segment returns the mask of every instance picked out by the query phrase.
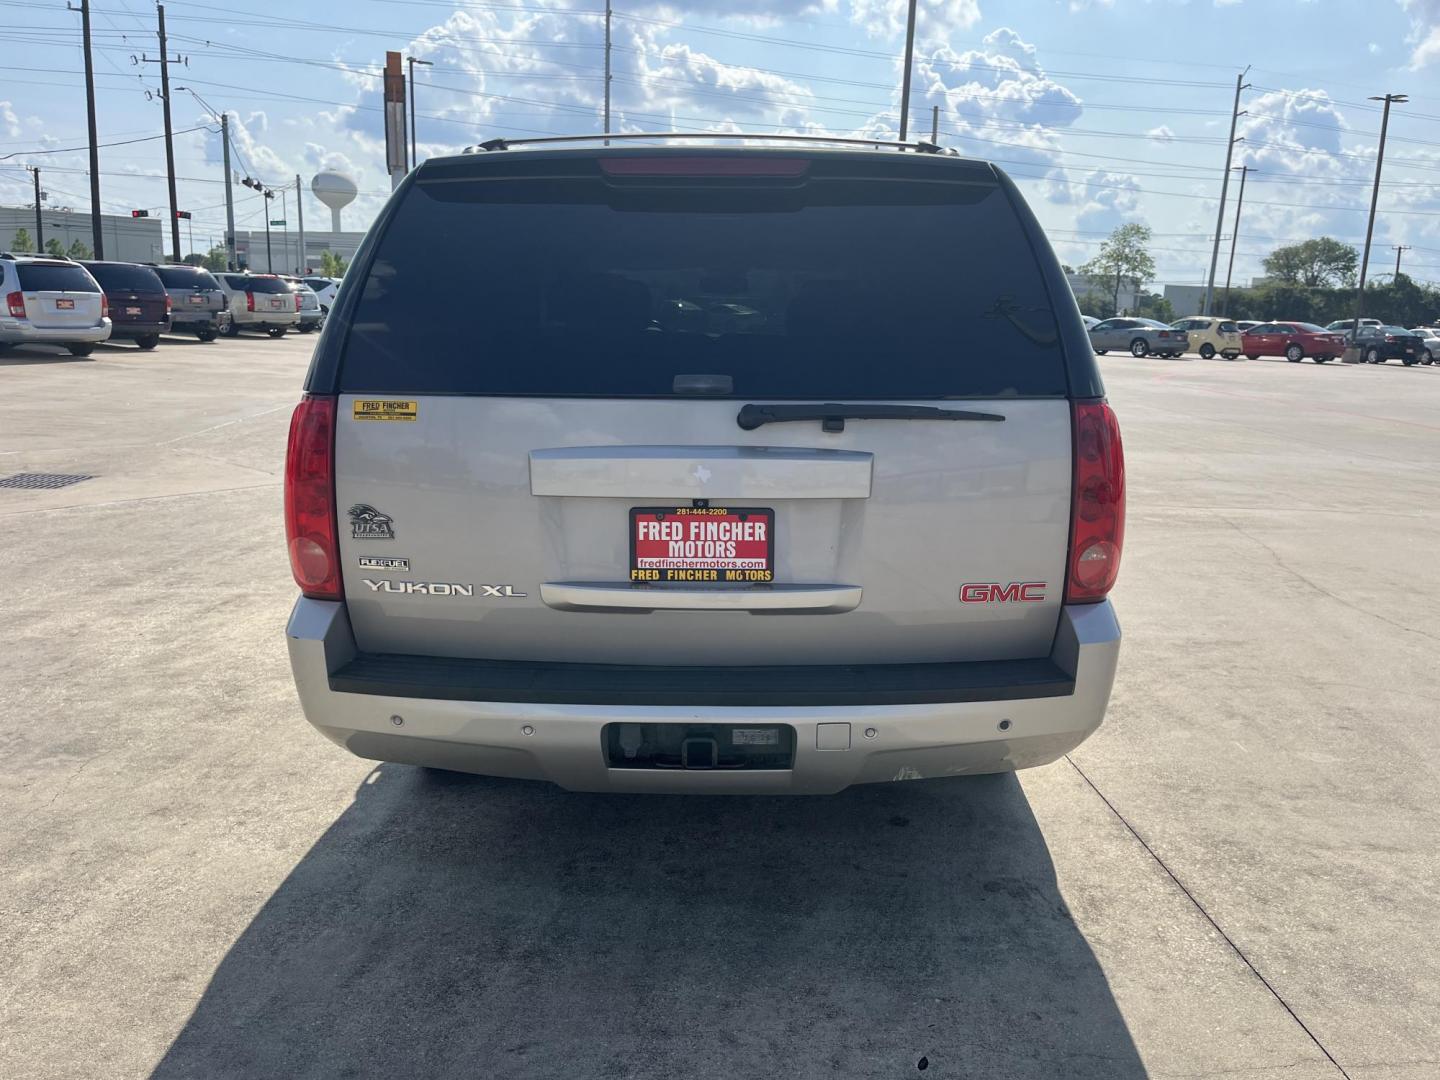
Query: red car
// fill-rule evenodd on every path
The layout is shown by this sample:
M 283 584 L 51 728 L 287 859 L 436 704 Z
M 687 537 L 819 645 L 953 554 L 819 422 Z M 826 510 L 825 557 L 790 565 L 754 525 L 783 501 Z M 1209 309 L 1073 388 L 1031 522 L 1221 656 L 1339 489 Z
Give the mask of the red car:
M 1323 363 L 1343 353 L 1346 343 L 1344 335 L 1326 330 L 1318 325 L 1304 322 L 1272 322 L 1259 324 L 1242 333 L 1242 351 L 1251 361 L 1263 356 L 1283 356 L 1292 363 L 1298 363 L 1307 356 L 1312 357 L 1316 363 Z

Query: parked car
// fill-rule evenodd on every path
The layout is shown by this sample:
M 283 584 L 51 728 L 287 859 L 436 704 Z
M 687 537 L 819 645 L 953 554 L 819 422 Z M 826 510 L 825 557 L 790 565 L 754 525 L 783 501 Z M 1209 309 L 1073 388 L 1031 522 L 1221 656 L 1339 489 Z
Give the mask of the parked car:
M 1339 331 L 1348 335 L 1355 325 L 1355 319 L 1335 320 L 1324 328 L 1330 331 Z M 1363 318 L 1358 321 L 1362 331 L 1367 327 L 1377 328 L 1382 325 L 1381 320 L 1370 318 Z
M 1425 336 L 1399 326 L 1383 325 L 1374 327 L 1362 326 L 1358 340 L 1362 359 L 1369 364 L 1381 364 L 1392 358 L 1400 359 L 1405 366 L 1413 366 L 1421 362 L 1425 347 Z
M 1331 332 L 1315 324 L 1302 322 L 1277 322 L 1259 324 L 1242 334 L 1242 350 L 1251 361 L 1263 356 L 1283 356 L 1292 363 L 1298 363 L 1308 356 L 1318 363 L 1323 363 L 1343 353 L 1346 345 L 1344 335 Z
M 210 272 L 201 267 L 177 264 L 153 266 L 171 301 L 172 319 L 172 332 L 194 333 L 202 342 L 214 341 L 229 323 L 225 294 Z
M 1060 265 L 1014 182 L 989 163 L 949 156 L 847 148 L 820 145 L 607 147 L 578 141 L 562 151 L 501 148 L 423 161 L 383 208 L 318 345 L 289 434 L 285 494 L 287 543 L 299 597 L 285 633 L 304 715 L 326 736 L 362 757 L 555 782 L 575 790 L 830 793 L 855 783 L 1014 770 L 1056 760 L 1101 723 L 1121 637 L 1108 599 L 1122 547 L 1125 490 L 1120 431 Z M 760 314 L 719 322 L 657 321 L 659 305 L 684 300 L 709 311 L 716 299 Z M 436 282 L 467 282 L 464 303 L 436 304 Z
M 90 356 L 95 344 L 107 340 L 112 331 L 105 295 L 93 276 L 79 264 L 65 258 L 0 252 L 0 296 L 4 297 L 5 308 L 0 313 L 0 351 L 22 344 L 47 344 L 63 346 L 74 356 Z
M 300 318 L 297 328 L 301 333 L 310 333 L 318 329 L 323 325 L 325 313 L 321 308 L 318 296 L 301 278 L 285 276 L 284 279 L 291 289 L 299 298 L 299 310 Z
M 1228 360 L 1239 357 L 1242 347 L 1241 332 L 1233 321 L 1207 316 L 1193 316 L 1174 322 L 1172 326 L 1186 334 L 1188 341 L 1187 351 L 1198 353 L 1203 359 L 1210 359 L 1219 354 Z
M 319 300 L 322 312 L 327 314 L 334 304 L 340 284 L 340 280 L 319 276 L 306 276 L 303 280 L 316 294 Z
M 1425 340 L 1419 360 L 1422 365 L 1428 365 L 1440 358 L 1440 331 L 1433 327 L 1419 327 L 1412 328 L 1411 332 L 1419 335 Z
M 1175 330 L 1166 324 L 1152 319 L 1120 317 L 1102 321 L 1090 329 L 1089 336 L 1095 352 L 1103 354 L 1111 350 L 1127 350 L 1137 358 L 1153 354 L 1166 357 L 1179 357 L 1188 346 L 1187 334 Z
M 112 326 L 110 341 L 131 340 L 142 350 L 153 350 L 159 342 L 161 334 L 169 332 L 172 325 L 172 301 L 155 270 L 150 266 L 114 261 L 81 261 L 82 265 L 98 283 L 107 298 Z
M 1088 332 L 1092 328 L 1100 323 L 1099 319 L 1094 317 L 1082 314 L 1081 316 L 1082 322 Z
M 242 329 L 263 330 L 273 337 L 281 337 L 289 329 L 298 327 L 300 319 L 300 298 L 280 276 L 272 274 L 254 274 L 246 272 L 229 272 L 215 275 L 226 297 L 230 322 L 225 331 L 228 336 L 237 336 Z

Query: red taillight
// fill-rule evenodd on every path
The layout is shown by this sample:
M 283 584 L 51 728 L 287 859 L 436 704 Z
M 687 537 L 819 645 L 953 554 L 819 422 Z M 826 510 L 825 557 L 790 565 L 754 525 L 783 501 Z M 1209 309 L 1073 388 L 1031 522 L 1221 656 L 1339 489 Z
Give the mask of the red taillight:
M 810 162 L 803 158 L 786 158 L 755 156 L 679 156 L 658 155 L 646 156 L 602 158 L 599 163 L 601 171 L 607 175 L 621 177 L 666 176 L 679 177 L 751 177 L 798 178 L 807 175 Z
M 1169 331 L 1163 330 L 1159 332 L 1158 337 L 1162 339 L 1168 338 L 1171 336 Z
M 1074 486 L 1068 572 L 1065 597 L 1068 604 L 1102 601 L 1116 582 L 1123 543 L 1125 508 L 1125 486 L 1123 452 L 1117 418 L 1107 402 L 1075 403 L 1073 413 L 1074 461 Z
M 1398 339 L 1393 335 L 1386 335 L 1384 339 L 1386 343 L 1393 343 Z
M 255 309 L 255 302 L 254 293 L 251 291 L 247 291 L 245 295 L 246 299 L 247 310 L 253 312 Z
M 298 293 L 294 295 L 294 303 L 295 311 L 298 312 L 301 310 L 301 298 Z
M 108 296 L 102 292 L 101 297 L 101 314 L 102 318 L 109 318 L 109 309 Z
M 173 313 L 173 301 L 170 295 L 167 293 L 165 297 L 165 307 L 167 315 Z
M 26 311 L 23 294 L 17 291 L 8 294 L 6 298 L 9 315 L 15 318 L 22 318 L 26 317 Z
M 333 475 L 336 398 L 306 395 L 292 413 L 285 469 L 284 499 L 287 545 L 294 578 L 304 595 L 314 599 L 343 600 Z

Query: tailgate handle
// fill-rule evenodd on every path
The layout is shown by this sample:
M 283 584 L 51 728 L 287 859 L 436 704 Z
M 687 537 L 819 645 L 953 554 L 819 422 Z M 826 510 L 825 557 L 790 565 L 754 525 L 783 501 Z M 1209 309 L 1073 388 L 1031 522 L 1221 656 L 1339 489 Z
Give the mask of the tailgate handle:
M 808 613 L 840 613 L 853 610 L 859 606 L 862 593 L 861 586 L 837 585 L 773 585 L 761 587 L 686 589 L 600 582 L 551 582 L 540 584 L 540 597 L 548 607 L 572 611 L 624 611 L 689 610 Z

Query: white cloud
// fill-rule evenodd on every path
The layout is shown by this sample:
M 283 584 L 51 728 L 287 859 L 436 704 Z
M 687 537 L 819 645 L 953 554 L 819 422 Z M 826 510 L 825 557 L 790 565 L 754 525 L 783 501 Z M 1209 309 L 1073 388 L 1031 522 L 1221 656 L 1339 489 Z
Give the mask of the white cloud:
M 10 137 L 18 137 L 21 133 L 21 126 L 18 117 L 9 100 L 2 100 L 0 104 L 0 130 Z
M 1382 50 L 1378 42 L 1368 42 L 1368 52 L 1372 55 L 1378 55 Z
M 1154 128 L 1150 129 L 1147 133 L 1150 139 L 1162 143 L 1170 143 L 1174 141 L 1175 137 L 1175 133 L 1168 125 L 1162 124 Z
M 1076 229 L 1085 232 L 1109 232 L 1119 225 L 1138 217 L 1141 189 L 1139 182 L 1132 175 L 1097 169 L 1084 176 L 1084 183 L 1079 187 L 1084 201 L 1076 215 Z
M 919 0 L 916 19 L 916 41 L 931 43 L 947 40 L 953 31 L 972 27 L 981 17 L 978 0 Z M 851 18 L 874 37 L 895 37 L 904 33 L 908 16 L 908 0 L 850 0 Z
M 1432 61 L 1440 58 L 1440 0 L 1398 0 L 1401 7 L 1410 18 L 1411 32 L 1406 41 L 1414 46 L 1410 67 L 1417 70 Z

